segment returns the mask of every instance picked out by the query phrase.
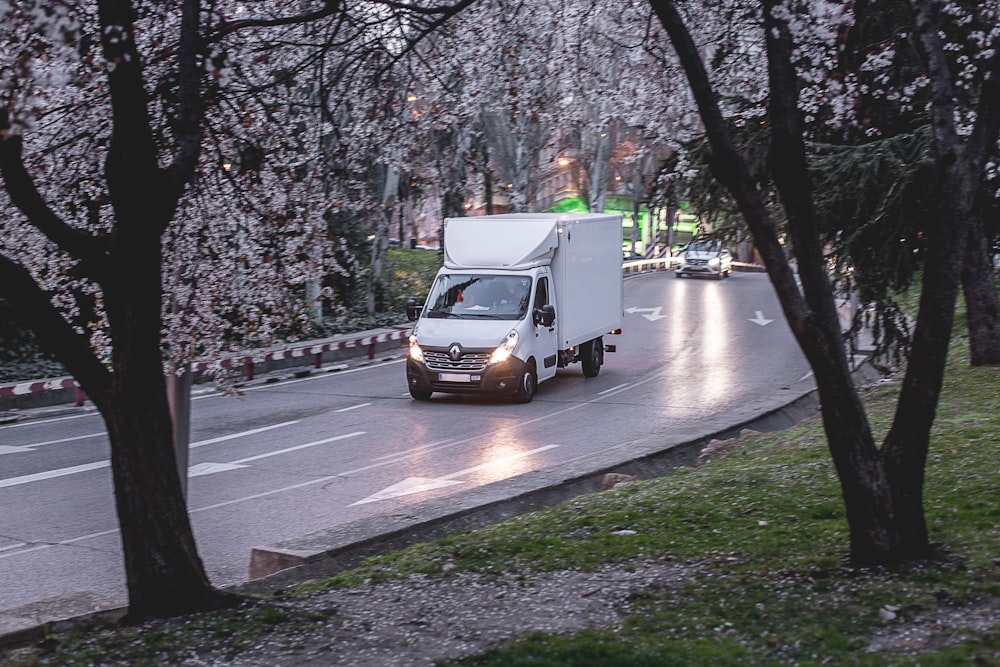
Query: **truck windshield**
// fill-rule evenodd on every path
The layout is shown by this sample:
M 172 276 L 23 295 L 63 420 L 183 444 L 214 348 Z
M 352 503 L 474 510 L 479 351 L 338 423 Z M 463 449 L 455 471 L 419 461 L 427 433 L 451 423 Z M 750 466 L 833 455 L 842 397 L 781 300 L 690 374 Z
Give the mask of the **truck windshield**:
M 478 275 L 464 274 L 442 274 L 436 279 L 428 298 L 426 316 L 436 318 L 478 318 L 516 320 L 523 318 L 527 311 L 531 285 L 531 278 L 527 276 L 511 276 L 483 274 Z

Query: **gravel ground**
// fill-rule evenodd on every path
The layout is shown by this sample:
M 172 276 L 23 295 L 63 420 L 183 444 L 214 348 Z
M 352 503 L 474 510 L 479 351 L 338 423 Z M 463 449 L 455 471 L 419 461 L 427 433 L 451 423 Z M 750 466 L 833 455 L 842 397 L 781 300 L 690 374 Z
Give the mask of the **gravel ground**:
M 458 574 L 435 577 L 416 576 L 361 588 L 331 591 L 300 599 L 289 598 L 281 602 L 300 611 L 332 614 L 324 625 L 295 636 L 284 634 L 268 638 L 252 652 L 232 659 L 206 653 L 186 664 L 267 665 L 276 667 L 312 665 L 393 666 L 432 666 L 435 661 L 478 653 L 532 631 L 567 633 L 590 628 L 614 628 L 629 614 L 629 600 L 636 594 L 649 589 L 676 589 L 695 572 L 697 566 L 663 560 L 605 567 L 593 572 L 564 571 L 523 578 L 517 575 L 490 576 Z
M 152 661 L 186 666 L 285 667 L 348 665 L 355 667 L 425 667 L 443 660 L 475 655 L 535 631 L 559 634 L 594 628 L 615 629 L 633 610 L 630 602 L 647 591 L 668 595 L 693 579 L 702 568 L 698 562 L 683 563 L 666 557 L 605 566 L 591 573 L 574 570 L 524 576 L 515 574 L 491 576 L 455 572 L 434 577 L 418 575 L 356 588 L 332 590 L 299 597 L 284 597 L 268 601 L 269 608 L 280 610 L 283 621 L 271 631 L 259 634 L 259 625 L 247 624 L 249 635 L 238 632 L 224 637 L 200 624 L 197 617 L 156 621 L 143 626 L 136 644 L 172 645 L 174 652 L 167 659 L 162 655 Z M 884 607 L 865 651 L 917 655 L 997 631 L 1000 626 L 1000 599 L 990 598 L 971 605 L 943 604 L 932 609 Z M 10 659 L 31 662 L 38 646 L 0 655 L 0 665 Z M 92 664 L 131 665 L 129 658 L 116 660 L 103 653 Z M 177 655 L 178 645 L 164 638 L 163 632 L 184 635 L 182 656 Z M 988 652 L 976 654 L 988 664 L 1000 664 L 1000 655 Z M 239 615 L 233 625 L 241 627 Z M 86 654 L 87 646 L 76 649 Z

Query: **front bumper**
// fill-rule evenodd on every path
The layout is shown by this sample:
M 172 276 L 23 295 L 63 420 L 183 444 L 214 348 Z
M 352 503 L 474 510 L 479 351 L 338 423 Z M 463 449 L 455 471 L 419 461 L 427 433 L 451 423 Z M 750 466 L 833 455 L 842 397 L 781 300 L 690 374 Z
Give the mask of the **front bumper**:
M 683 275 L 702 275 L 719 276 L 722 272 L 722 267 L 720 266 L 713 267 L 707 264 L 681 264 L 675 269 L 675 273 Z
M 512 356 L 502 363 L 488 365 L 481 371 L 447 372 L 429 369 L 426 364 L 408 357 L 406 363 L 406 371 L 408 386 L 414 390 L 459 394 L 492 394 L 513 395 L 517 390 L 519 381 L 525 369 L 525 362 Z

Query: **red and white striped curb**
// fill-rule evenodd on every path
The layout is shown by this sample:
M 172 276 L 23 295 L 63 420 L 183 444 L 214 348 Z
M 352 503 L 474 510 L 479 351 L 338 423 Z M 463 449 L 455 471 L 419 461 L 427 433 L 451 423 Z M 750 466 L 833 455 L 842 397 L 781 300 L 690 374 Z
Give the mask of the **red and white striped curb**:
M 36 392 L 78 388 L 79 386 L 75 380 L 71 377 L 60 378 L 34 381 L 4 385 L 0 385 L 0 397 L 23 395 Z
M 197 362 L 191 369 L 197 372 L 233 368 L 244 368 L 248 381 L 253 379 L 255 365 L 269 361 L 314 356 L 314 366 L 319 367 L 321 363 L 321 355 L 325 352 L 360 347 L 368 347 L 368 358 L 374 357 L 376 343 L 407 339 L 410 330 L 401 330 L 348 340 L 334 341 L 318 344 L 276 350 L 256 355 L 246 355 L 230 357 L 210 362 Z M 79 388 L 79 384 L 71 377 L 65 377 L 2 385 L 0 385 L 0 398 L 54 390 Z

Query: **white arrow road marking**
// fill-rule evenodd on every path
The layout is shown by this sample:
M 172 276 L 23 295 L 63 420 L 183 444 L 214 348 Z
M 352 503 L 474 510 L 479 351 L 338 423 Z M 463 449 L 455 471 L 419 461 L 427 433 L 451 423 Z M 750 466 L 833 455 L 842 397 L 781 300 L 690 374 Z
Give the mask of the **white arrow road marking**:
M 766 319 L 761 311 L 757 310 L 755 313 L 756 317 L 748 320 L 760 326 L 765 326 L 773 321 L 772 319 Z
M 649 321 L 654 321 L 668 317 L 662 314 L 661 316 L 662 307 L 648 308 L 644 308 L 630 307 L 624 311 L 630 314 L 641 313 L 649 313 L 641 315 Z
M 558 445 L 550 445 L 539 448 L 515 454 L 462 470 L 437 478 L 410 477 L 362 500 L 352 503 L 352 506 L 393 498 L 433 489 L 465 483 L 463 480 L 454 480 L 454 478 L 463 476 L 469 473 L 506 463 L 544 451 L 558 447 Z

